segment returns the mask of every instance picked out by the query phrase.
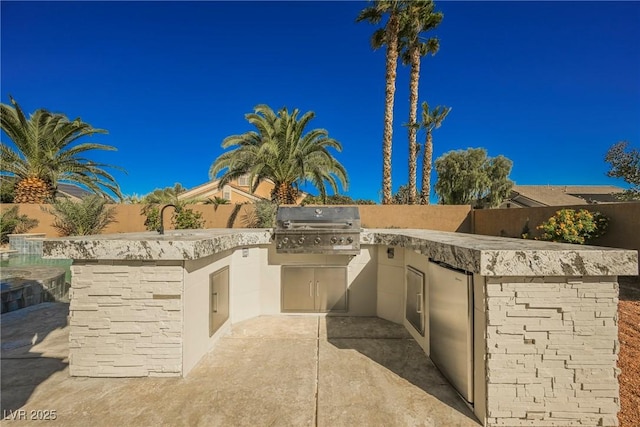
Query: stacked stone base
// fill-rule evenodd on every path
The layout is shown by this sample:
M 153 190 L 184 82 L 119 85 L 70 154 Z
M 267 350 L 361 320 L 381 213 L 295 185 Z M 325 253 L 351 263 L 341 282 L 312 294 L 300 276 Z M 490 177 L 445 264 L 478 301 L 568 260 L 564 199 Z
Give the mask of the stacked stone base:
M 487 422 L 488 426 L 617 426 L 619 406 L 618 370 L 616 366 L 619 347 L 617 336 L 617 318 L 618 286 L 614 278 L 513 278 L 487 277 L 486 285 L 487 332 L 486 336 Z
M 79 263 L 72 266 L 72 281 L 70 311 L 70 374 L 74 376 L 107 377 L 172 376 L 180 376 L 182 372 L 182 299 L 183 269 L 181 265 L 164 265 L 160 262 L 140 261 L 101 261 L 93 263 Z

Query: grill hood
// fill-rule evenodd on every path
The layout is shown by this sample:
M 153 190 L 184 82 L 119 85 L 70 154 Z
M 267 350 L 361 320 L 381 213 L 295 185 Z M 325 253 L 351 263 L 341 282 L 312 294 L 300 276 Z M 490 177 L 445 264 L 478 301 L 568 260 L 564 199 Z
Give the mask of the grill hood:
M 358 208 L 349 206 L 339 207 L 330 206 L 297 207 L 279 207 L 276 217 L 276 227 L 274 231 L 277 252 L 284 253 L 310 253 L 355 255 L 360 253 L 360 217 Z

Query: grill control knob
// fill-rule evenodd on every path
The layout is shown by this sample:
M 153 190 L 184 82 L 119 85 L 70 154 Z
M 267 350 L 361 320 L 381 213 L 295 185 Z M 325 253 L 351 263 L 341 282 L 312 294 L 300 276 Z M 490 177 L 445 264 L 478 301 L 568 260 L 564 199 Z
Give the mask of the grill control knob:
M 333 236 L 332 238 L 331 236 L 330 242 L 333 244 L 337 243 L 338 240 L 337 237 Z
M 298 243 L 301 244 L 303 244 L 305 240 L 305 238 L 306 237 L 302 236 L 298 239 Z
M 343 244 L 344 244 L 345 240 L 344 237 L 341 237 L 340 239 L 340 243 Z
M 283 245 L 284 244 L 288 243 L 289 240 L 288 237 L 284 237 L 282 240 Z
M 353 238 L 351 237 L 347 237 L 346 241 L 350 244 L 353 243 Z
M 316 244 L 320 244 L 322 239 L 320 237 L 316 237 L 314 240 L 315 245 Z

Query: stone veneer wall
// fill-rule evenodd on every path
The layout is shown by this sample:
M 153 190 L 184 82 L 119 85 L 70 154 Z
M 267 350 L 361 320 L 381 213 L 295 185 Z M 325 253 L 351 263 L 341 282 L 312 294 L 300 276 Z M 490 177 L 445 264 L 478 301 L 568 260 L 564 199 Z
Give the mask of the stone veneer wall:
M 181 264 L 158 261 L 106 261 L 90 262 L 76 261 L 72 267 L 72 284 L 70 292 L 70 376 L 110 377 L 163 376 L 180 376 L 182 368 L 182 315 L 183 269 Z
M 616 364 L 619 346 L 617 332 L 618 287 L 615 277 L 587 278 L 524 278 L 486 277 L 487 338 L 487 426 L 519 426 L 524 425 L 547 426 L 618 426 L 619 394 Z

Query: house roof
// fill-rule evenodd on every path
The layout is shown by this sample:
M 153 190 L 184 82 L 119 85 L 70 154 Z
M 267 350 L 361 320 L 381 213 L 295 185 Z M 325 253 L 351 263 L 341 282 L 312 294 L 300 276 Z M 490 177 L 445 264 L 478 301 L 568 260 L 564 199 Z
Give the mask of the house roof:
M 178 195 L 178 199 L 181 200 L 202 197 L 208 193 L 216 192 L 223 189 L 218 187 L 219 179 L 214 181 L 210 181 L 192 188 Z M 255 201 L 264 199 L 263 198 L 246 190 L 246 187 L 244 188 L 233 183 L 225 184 L 235 192 Z
M 214 180 L 199 185 L 188 190 L 182 193 L 178 196 L 179 200 L 202 197 L 208 194 L 223 190 L 217 186 L 220 180 Z M 254 201 L 267 200 L 266 198 L 251 192 L 248 187 L 238 185 L 234 182 L 231 182 L 225 185 L 230 188 L 234 192 L 242 195 Z M 299 191 L 299 198 L 298 202 L 306 197 L 307 193 L 303 191 Z M 265 179 L 261 182 L 274 186 L 275 185 L 273 181 L 269 179 Z
M 94 194 L 94 193 L 88 191 L 78 186 L 71 184 L 58 183 L 57 191 L 62 195 L 68 197 L 76 199 L 80 199 L 87 196 Z
M 512 190 L 510 202 L 525 207 L 550 206 L 575 205 L 601 203 L 610 203 L 619 201 L 613 194 L 624 192 L 623 188 L 605 185 L 580 186 L 562 185 L 515 185 Z

